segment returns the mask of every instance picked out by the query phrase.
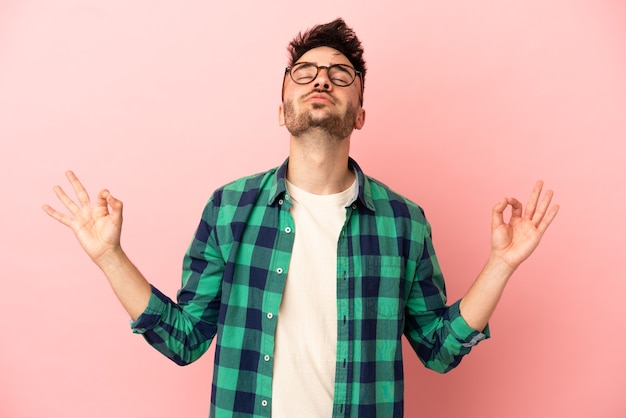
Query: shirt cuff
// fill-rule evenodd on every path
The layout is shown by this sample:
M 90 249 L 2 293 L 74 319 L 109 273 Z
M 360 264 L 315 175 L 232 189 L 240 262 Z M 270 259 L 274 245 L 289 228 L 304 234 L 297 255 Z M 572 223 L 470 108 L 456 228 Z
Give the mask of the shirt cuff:
M 152 329 L 160 322 L 162 315 L 166 310 L 170 299 L 152 285 L 151 286 L 152 291 L 148 305 L 142 314 L 138 317 L 136 321 L 130 320 L 130 326 L 134 334 L 142 334 Z
M 461 344 L 463 347 L 470 348 L 474 346 L 484 339 L 490 338 L 489 324 L 481 332 L 476 330 L 469 326 L 465 320 L 461 315 L 460 310 L 460 300 L 449 307 L 450 326 L 453 334 Z

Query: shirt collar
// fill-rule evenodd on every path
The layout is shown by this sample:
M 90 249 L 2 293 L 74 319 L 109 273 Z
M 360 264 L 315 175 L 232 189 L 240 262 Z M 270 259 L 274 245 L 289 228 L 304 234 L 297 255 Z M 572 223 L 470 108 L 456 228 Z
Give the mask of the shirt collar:
M 371 193 L 371 186 L 369 180 L 365 175 L 356 161 L 349 157 L 348 166 L 355 172 L 357 181 L 357 194 L 355 198 L 350 204 L 357 202 L 374 212 L 375 210 Z M 289 159 L 287 158 L 283 163 L 275 172 L 273 176 L 268 203 L 270 205 L 274 204 L 276 200 L 282 197 L 286 192 L 286 176 L 288 163 Z

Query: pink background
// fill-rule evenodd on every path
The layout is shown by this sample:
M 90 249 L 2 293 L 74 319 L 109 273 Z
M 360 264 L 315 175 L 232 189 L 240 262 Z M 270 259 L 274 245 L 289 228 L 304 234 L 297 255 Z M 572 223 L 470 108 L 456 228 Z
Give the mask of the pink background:
M 406 417 L 626 417 L 625 246 L 626 6 L 623 1 L 574 0 L 482 1 L 356 1 L 277 2 L 0 0 L 0 74 L 1 266 L 0 417 L 202 417 L 208 414 L 213 349 L 194 365 L 180 369 L 129 332 L 128 320 L 99 271 L 80 250 L 71 233 L 41 211 L 43 202 L 59 206 L 50 188 L 65 183 L 64 170 L 74 169 L 93 193 L 105 186 L 125 202 L 124 246 L 141 270 L 160 288 L 173 297 L 179 284 L 180 262 L 210 191 L 230 180 L 280 164 L 287 153 L 287 132 L 276 123 L 287 43 L 297 31 L 342 15 L 363 40 L 370 69 L 365 90 L 366 126 L 353 136 L 353 155 L 366 171 L 422 205 L 431 222 L 451 301 L 461 297 L 488 256 L 490 207 L 506 194 L 525 199 L 536 178 L 544 179 L 563 208 L 536 254 L 516 273 L 491 323 L 494 338 L 481 344 L 456 370 L 444 376 L 425 370 L 406 347 Z

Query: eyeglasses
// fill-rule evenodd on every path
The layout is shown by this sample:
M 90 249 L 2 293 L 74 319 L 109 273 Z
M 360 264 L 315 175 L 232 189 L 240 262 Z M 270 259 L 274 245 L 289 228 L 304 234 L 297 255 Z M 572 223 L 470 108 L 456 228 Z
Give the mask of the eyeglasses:
M 304 85 L 312 82 L 317 78 L 320 69 L 326 69 L 328 77 L 332 84 L 341 87 L 346 87 L 353 84 L 357 76 L 362 77 L 361 72 L 348 65 L 342 64 L 335 64 L 328 66 L 317 66 L 316 64 L 307 62 L 301 62 L 285 69 L 285 73 L 289 73 L 292 80 L 297 84 Z

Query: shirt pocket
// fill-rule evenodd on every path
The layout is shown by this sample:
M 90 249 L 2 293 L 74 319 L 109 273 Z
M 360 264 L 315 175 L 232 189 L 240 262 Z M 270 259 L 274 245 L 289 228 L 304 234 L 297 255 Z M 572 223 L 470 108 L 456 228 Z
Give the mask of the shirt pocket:
M 366 256 L 363 260 L 363 276 L 361 290 L 365 311 L 365 317 L 368 318 L 402 319 L 404 314 L 403 299 L 404 301 L 404 290 L 402 285 L 403 271 L 403 267 L 402 258 L 398 256 Z

